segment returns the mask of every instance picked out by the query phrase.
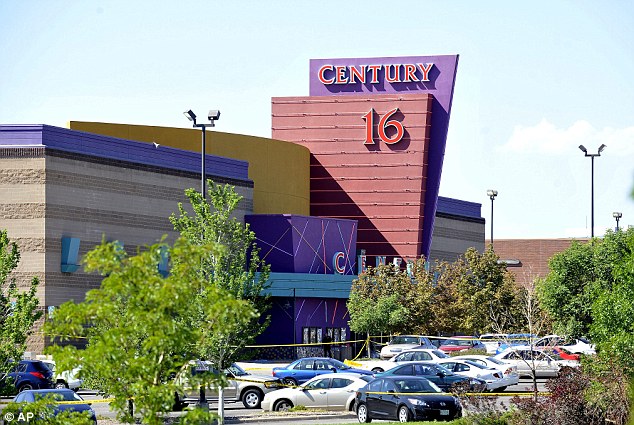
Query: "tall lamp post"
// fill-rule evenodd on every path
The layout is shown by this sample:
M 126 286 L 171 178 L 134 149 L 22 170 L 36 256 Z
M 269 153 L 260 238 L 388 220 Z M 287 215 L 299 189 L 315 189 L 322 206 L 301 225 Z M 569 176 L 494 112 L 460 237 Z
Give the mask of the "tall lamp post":
M 622 217 L 622 213 L 620 212 L 613 212 L 613 217 L 615 218 L 616 222 L 616 230 L 618 233 L 619 229 L 619 221 Z
M 209 124 L 204 123 L 202 124 L 197 124 L 196 120 L 196 116 L 192 110 L 184 111 L 184 115 L 193 123 L 193 128 L 202 128 L 202 149 L 201 172 L 201 190 L 203 199 L 206 199 L 206 175 L 205 164 L 206 142 L 206 127 L 215 127 L 215 121 L 219 120 L 220 114 L 220 110 L 210 110 L 208 114 Z
M 607 147 L 604 143 L 598 148 L 598 152 L 595 154 L 590 154 L 587 150 L 583 145 L 579 145 L 579 149 L 584 153 L 585 157 L 591 157 L 591 238 L 594 238 L 594 158 L 600 156 L 601 152 Z
M 498 194 L 498 190 L 487 190 L 487 194 L 489 197 L 491 201 L 491 235 L 490 240 L 491 238 L 491 247 L 493 250 L 493 208 L 494 200 Z

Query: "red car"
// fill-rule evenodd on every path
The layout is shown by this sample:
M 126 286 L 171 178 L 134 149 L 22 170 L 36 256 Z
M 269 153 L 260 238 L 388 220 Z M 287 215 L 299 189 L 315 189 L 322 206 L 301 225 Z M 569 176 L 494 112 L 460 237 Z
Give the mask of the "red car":
M 566 360 L 580 361 L 580 355 L 578 354 L 574 354 L 570 352 L 564 348 L 562 347 L 556 346 L 551 349 L 563 359 Z
M 474 349 L 480 349 L 485 350 L 486 348 L 482 342 L 477 339 L 473 337 L 467 336 L 458 336 L 446 340 L 440 345 L 439 349 L 444 352 L 449 352 L 464 351 Z

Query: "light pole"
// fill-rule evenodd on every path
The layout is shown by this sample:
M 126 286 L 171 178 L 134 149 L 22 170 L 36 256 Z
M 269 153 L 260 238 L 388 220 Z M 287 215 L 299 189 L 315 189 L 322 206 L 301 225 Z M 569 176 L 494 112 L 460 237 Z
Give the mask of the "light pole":
M 598 152 L 595 154 L 589 154 L 587 150 L 583 145 L 579 145 L 579 149 L 584 153 L 585 157 L 591 157 L 591 238 L 594 238 L 594 158 L 600 156 L 601 152 L 607 147 L 604 143 L 598 148 Z
M 189 120 L 193 122 L 193 128 L 202 128 L 202 149 L 201 172 L 201 190 L 203 199 L 206 199 L 206 175 L 205 164 L 206 142 L 206 127 L 215 127 L 215 121 L 219 119 L 220 115 L 220 110 L 210 110 L 208 114 L 209 124 L 204 123 L 202 124 L 196 124 L 196 116 L 192 110 L 184 111 L 184 114 Z
M 489 197 L 491 201 L 491 235 L 490 240 L 491 238 L 491 247 L 493 250 L 493 208 L 494 200 L 498 194 L 498 190 L 487 190 L 487 194 Z
M 620 212 L 613 212 L 613 217 L 615 218 L 616 222 L 616 230 L 618 233 L 619 229 L 619 221 L 622 217 L 622 213 Z

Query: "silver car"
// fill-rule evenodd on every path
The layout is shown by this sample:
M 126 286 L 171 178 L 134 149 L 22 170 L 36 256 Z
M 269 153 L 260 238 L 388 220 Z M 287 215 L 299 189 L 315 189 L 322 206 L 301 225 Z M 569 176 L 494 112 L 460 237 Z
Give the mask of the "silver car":
M 279 379 L 272 377 L 267 377 L 250 374 L 234 363 L 224 371 L 228 379 L 228 386 L 224 387 L 223 392 L 224 400 L 228 402 L 242 402 L 247 409 L 254 409 L 259 408 L 264 397 L 268 392 L 281 388 L 282 384 Z M 180 395 L 177 404 L 185 404 L 194 403 L 199 400 L 200 392 L 199 388 L 187 386 L 186 378 L 181 375 L 182 382 L 186 388 L 185 393 Z M 215 371 L 209 362 L 199 362 L 191 368 L 190 373 L 199 373 L 205 371 Z M 210 400 L 218 400 L 218 388 L 210 386 L 205 387 L 205 397 Z

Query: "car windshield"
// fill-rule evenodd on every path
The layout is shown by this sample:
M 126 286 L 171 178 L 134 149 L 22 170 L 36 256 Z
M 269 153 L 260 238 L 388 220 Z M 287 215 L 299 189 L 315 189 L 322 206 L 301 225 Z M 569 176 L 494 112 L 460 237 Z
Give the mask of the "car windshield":
M 43 391 L 34 393 L 35 400 L 40 400 L 48 397 L 60 401 L 83 401 L 83 399 L 73 391 Z
M 244 376 L 249 374 L 241 368 L 241 367 L 234 363 L 226 370 L 228 371 L 235 376 Z
M 394 381 L 397 392 L 406 393 L 440 393 L 443 391 L 433 383 L 425 379 L 398 379 Z
M 333 359 L 329 359 L 328 361 L 330 362 L 332 366 L 338 369 L 343 370 L 350 369 L 351 367 L 337 360 Z
M 432 350 L 432 352 L 436 357 L 441 358 L 447 358 L 452 357 L 447 354 L 441 351 L 437 350 Z
M 369 383 L 371 381 L 375 379 L 374 376 L 364 375 L 362 375 L 358 378 L 364 381 Z
M 466 339 L 447 339 L 443 345 L 456 346 L 469 346 L 471 345 L 471 341 Z
M 403 336 L 399 336 L 393 338 L 389 345 L 402 344 L 419 344 L 419 341 L 417 337 Z
M 500 360 L 493 357 L 487 357 L 487 360 L 492 362 L 496 364 L 502 365 L 506 364 L 505 362 L 501 361 Z
M 453 372 L 441 365 L 431 364 L 429 364 L 428 367 L 436 373 L 442 373 L 446 375 L 453 375 Z
M 53 372 L 55 371 L 55 365 L 54 363 L 44 362 L 43 362 L 45 366 Z
M 471 360 L 463 360 L 464 362 L 465 363 L 470 365 L 471 366 L 481 369 L 487 369 L 487 367 L 477 363 Z

